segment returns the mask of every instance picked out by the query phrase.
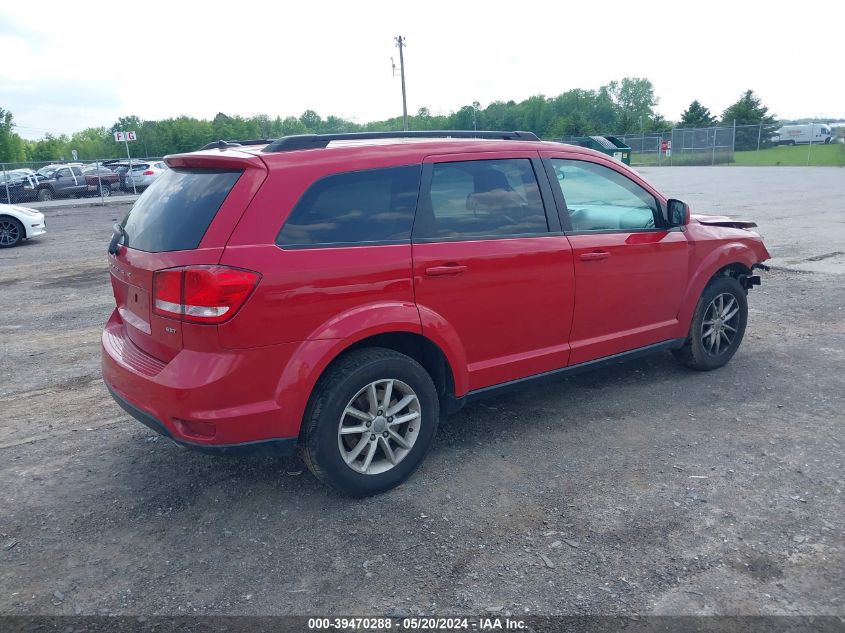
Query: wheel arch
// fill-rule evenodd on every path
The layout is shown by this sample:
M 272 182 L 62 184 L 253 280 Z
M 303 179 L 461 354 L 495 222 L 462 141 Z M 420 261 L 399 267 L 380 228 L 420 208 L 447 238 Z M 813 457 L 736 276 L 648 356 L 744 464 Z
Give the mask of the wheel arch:
M 354 350 L 370 347 L 380 347 L 396 351 L 412 358 L 420 364 L 432 378 L 438 395 L 441 399 L 455 396 L 455 381 L 453 371 L 445 352 L 435 343 L 421 334 L 409 332 L 386 332 L 362 339 L 344 349 L 329 365 L 337 361 L 342 355 Z
M 444 412 L 451 410 L 456 402 L 455 393 L 461 394 L 467 381 L 465 365 L 461 375 L 461 366 L 455 364 L 455 351 L 444 349 L 442 345 L 421 333 L 418 315 L 415 323 L 398 321 L 387 324 L 378 329 L 364 329 L 341 338 L 312 338 L 302 342 L 290 357 L 290 361 L 282 370 L 276 393 L 276 400 L 289 418 L 289 424 L 295 423 L 300 430 L 314 391 L 319 381 L 331 367 L 351 351 L 371 347 L 379 347 L 393 350 L 411 357 L 423 366 L 433 381 Z
M 742 275 L 751 275 L 753 265 L 759 260 L 754 250 L 748 245 L 738 242 L 726 244 L 710 253 L 699 265 L 689 284 L 678 314 L 679 336 L 686 336 L 699 299 L 706 286 L 715 278 L 722 276 L 730 276 L 738 279 Z
M 346 341 L 330 350 L 320 364 L 319 371 L 315 371 L 311 379 L 306 400 L 310 400 L 311 394 L 322 376 L 335 364 L 351 351 L 373 347 L 390 349 L 408 356 L 418 362 L 432 378 L 438 395 L 442 401 L 453 398 L 456 392 L 454 371 L 447 354 L 437 343 L 419 333 L 405 330 L 392 330 L 369 335 L 350 341 Z

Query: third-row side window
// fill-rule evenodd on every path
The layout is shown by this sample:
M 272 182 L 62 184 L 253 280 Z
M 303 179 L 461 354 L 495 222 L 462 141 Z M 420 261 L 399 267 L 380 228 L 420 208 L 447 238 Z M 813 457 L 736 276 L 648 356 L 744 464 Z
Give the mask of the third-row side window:
M 341 173 L 322 178 L 309 188 L 292 211 L 275 241 L 281 246 L 303 246 L 330 245 L 409 240 L 414 219 L 419 188 L 421 167 L 417 165 Z

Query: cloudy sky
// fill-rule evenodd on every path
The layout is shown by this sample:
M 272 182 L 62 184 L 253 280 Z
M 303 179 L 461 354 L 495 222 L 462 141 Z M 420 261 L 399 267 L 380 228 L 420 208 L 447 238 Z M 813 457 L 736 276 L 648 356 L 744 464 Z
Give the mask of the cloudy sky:
M 19 133 L 30 138 L 71 132 L 90 126 L 110 126 L 119 115 L 136 114 L 147 120 L 187 114 L 210 118 L 220 111 L 230 114 L 298 115 L 308 108 L 361 122 L 401 114 L 401 85 L 391 72 L 391 57 L 399 58 L 392 37 L 401 34 L 407 38 L 406 61 L 409 111 L 449 112 L 473 101 L 520 100 L 534 94 L 555 95 L 572 88 L 595 88 L 617 77 L 636 76 L 651 78 L 660 99 L 658 111 L 673 120 L 696 97 L 717 114 L 748 88 L 755 90 L 775 114 L 782 117 L 845 117 L 845 82 L 841 77 L 841 33 L 845 19 L 845 3 L 805 1 L 785 12 L 775 3 L 712 0 L 707 2 L 494 2 L 437 1 L 415 2 L 190 2 L 164 2 L 19 2 L 0 5 L 0 107 L 13 112 Z

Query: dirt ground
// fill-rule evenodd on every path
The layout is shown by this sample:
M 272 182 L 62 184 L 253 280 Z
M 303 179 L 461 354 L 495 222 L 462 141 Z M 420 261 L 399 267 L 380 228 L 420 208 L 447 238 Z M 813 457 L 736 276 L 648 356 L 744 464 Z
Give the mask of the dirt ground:
M 728 367 L 707 374 L 685 370 L 667 353 L 511 393 L 469 407 L 443 422 L 435 446 L 416 475 L 399 489 L 373 499 L 341 499 L 318 484 L 297 460 L 217 458 L 180 449 L 128 417 L 109 397 L 99 375 L 99 335 L 113 304 L 104 253 L 112 225 L 126 207 L 48 210 L 48 236 L 0 253 L 0 615 L 21 614 L 518 614 L 845 614 L 845 524 L 843 459 L 845 407 L 845 271 L 771 270 L 751 293 L 749 325 L 744 344 Z M 649 172 L 656 183 L 668 178 L 676 196 L 697 192 L 706 208 L 703 179 L 737 178 L 733 168 Z M 754 175 L 796 188 L 845 182 L 842 170 L 757 170 Z M 755 179 L 743 194 L 765 235 L 788 209 L 763 196 Z M 820 197 L 807 193 L 830 223 L 843 230 L 842 197 Z M 790 242 L 789 258 L 818 256 L 808 245 L 804 254 Z M 743 187 L 741 180 L 713 187 Z

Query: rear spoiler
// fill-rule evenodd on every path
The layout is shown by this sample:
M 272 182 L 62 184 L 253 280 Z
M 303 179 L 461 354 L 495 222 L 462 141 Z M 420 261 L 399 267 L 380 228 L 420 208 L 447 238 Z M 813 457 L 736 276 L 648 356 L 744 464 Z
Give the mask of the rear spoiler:
M 219 151 L 200 151 L 192 153 L 165 156 L 163 160 L 170 168 L 187 167 L 214 169 L 236 169 L 240 170 L 254 168 L 267 170 L 264 162 L 257 155 L 240 152 L 235 149 Z
M 749 229 L 759 226 L 754 221 L 733 219 L 726 216 L 694 215 L 691 218 L 701 224 L 711 226 L 719 226 L 731 228 Z

